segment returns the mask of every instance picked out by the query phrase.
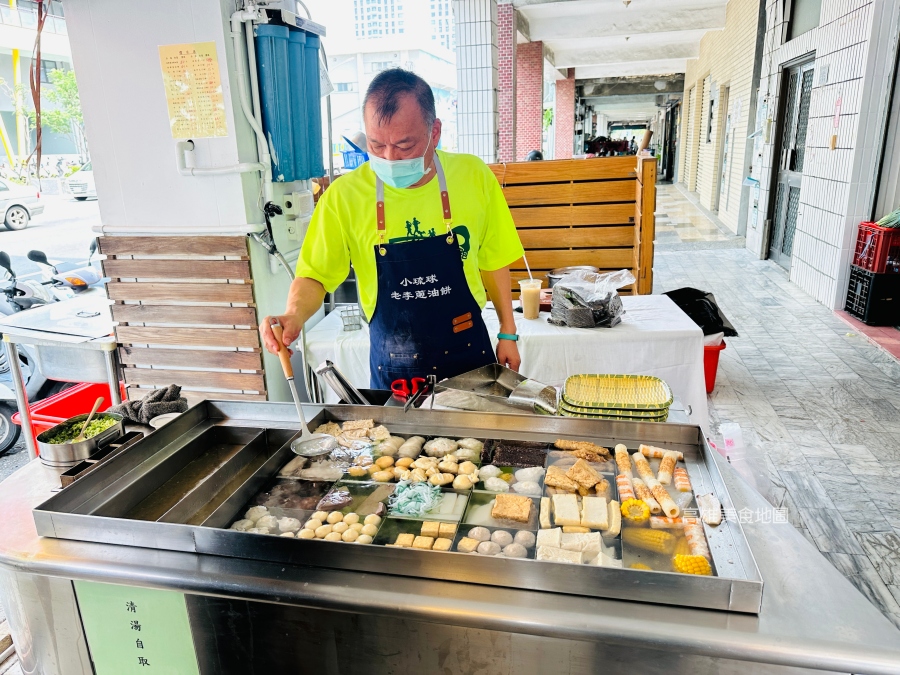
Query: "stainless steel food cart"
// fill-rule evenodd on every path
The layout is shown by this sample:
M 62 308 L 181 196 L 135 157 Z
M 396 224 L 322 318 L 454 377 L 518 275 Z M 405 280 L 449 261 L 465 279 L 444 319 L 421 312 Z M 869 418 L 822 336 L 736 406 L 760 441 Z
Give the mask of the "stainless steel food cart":
M 97 607 L 115 621 L 109 633 L 140 644 L 153 632 L 129 632 L 138 622 L 131 596 L 140 594 L 140 612 L 161 593 L 172 610 L 148 619 L 169 626 L 168 640 L 186 642 L 185 673 L 312 672 L 320 673 L 397 672 L 648 672 L 794 672 L 794 668 L 859 673 L 894 673 L 900 671 L 900 633 L 788 524 L 749 522 L 709 537 L 719 575 L 707 587 L 681 575 L 600 569 L 530 561 L 481 559 L 460 554 L 400 551 L 327 542 L 284 540 L 222 529 L 246 502 L 241 487 L 278 467 L 298 424 L 290 404 L 205 402 L 138 443 L 54 497 L 58 474 L 34 461 L 0 486 L 0 506 L 7 525 L 0 534 L 0 588 L 25 672 L 76 673 L 106 672 L 97 659 Z M 372 417 L 402 434 L 419 428 L 444 434 L 528 440 L 564 436 L 607 443 L 643 441 L 683 449 L 693 476 L 709 483 L 735 510 L 768 508 L 714 453 L 707 453 L 698 427 L 420 410 L 404 414 L 395 408 L 309 407 L 306 413 L 314 420 Z M 160 499 L 146 520 L 122 519 L 196 459 L 190 450 L 205 431 L 221 425 L 246 434 L 228 458 L 207 462 L 208 480 L 197 480 L 175 501 Z M 132 672 L 143 672 L 144 652 L 136 651 Z

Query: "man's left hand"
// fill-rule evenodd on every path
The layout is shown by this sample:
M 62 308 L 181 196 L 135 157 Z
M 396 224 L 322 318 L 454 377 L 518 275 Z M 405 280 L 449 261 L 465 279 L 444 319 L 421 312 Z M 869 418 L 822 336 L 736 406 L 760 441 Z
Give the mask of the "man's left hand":
M 497 361 L 500 365 L 505 366 L 517 372 L 522 362 L 517 347 L 517 342 L 511 340 L 499 339 L 496 351 Z

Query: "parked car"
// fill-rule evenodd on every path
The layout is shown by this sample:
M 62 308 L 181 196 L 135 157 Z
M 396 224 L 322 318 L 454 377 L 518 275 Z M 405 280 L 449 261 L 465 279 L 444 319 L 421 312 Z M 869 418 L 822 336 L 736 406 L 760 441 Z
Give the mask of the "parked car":
M 73 195 L 76 200 L 83 201 L 90 197 L 96 198 L 97 196 L 92 167 L 92 162 L 88 162 L 68 178 L 65 182 L 67 192 Z
M 21 185 L 0 179 L 0 206 L 4 215 L 4 222 L 7 229 L 12 230 L 21 230 L 27 227 L 32 217 L 43 213 L 45 207 L 40 198 L 40 193 L 33 187 Z

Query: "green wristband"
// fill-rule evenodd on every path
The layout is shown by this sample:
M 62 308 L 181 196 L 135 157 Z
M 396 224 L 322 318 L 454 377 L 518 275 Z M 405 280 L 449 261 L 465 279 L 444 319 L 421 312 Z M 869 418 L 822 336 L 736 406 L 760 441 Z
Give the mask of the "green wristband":
M 519 337 L 517 334 L 500 333 L 496 334 L 498 339 L 503 339 L 513 341 L 515 342 L 518 341 Z

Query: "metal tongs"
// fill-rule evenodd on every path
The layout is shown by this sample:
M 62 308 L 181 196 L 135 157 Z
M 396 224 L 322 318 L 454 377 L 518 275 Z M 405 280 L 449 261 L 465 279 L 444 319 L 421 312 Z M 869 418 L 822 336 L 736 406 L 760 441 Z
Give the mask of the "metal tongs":
M 410 396 L 403 408 L 405 414 L 411 406 L 415 406 L 416 402 L 422 400 L 425 395 L 433 394 L 436 382 L 436 375 L 427 375 L 425 384 L 415 393 Z M 431 409 L 433 409 L 433 395 L 431 401 Z

